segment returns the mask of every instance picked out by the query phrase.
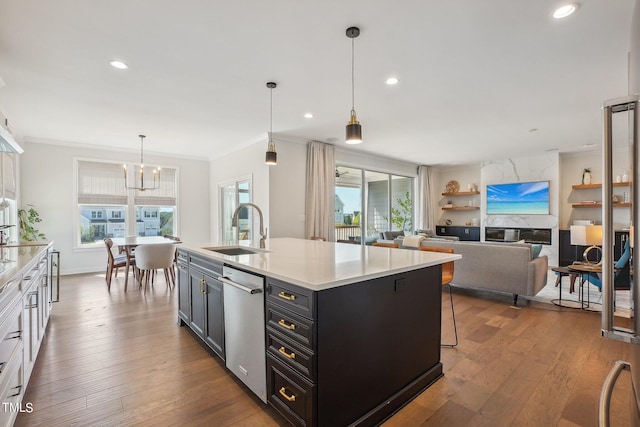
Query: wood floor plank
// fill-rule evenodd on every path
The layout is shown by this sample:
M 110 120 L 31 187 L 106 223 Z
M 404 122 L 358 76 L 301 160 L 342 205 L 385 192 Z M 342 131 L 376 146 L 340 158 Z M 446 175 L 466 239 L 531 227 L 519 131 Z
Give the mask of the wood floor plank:
M 24 401 L 33 403 L 34 413 L 19 413 L 15 426 L 67 426 L 71 425 L 130 426 L 284 426 L 288 422 L 272 408 L 261 402 L 225 368 L 223 362 L 210 354 L 186 328 L 177 326 L 177 294 L 166 288 L 163 277 L 146 294 L 133 286 L 123 293 L 124 278 L 115 279 L 109 293 L 102 275 L 86 274 L 62 277 L 60 302 L 54 305 L 51 320 Z M 519 301 L 520 310 L 511 309 L 512 300 L 507 296 L 454 288 L 454 302 L 460 342 L 457 348 L 441 348 L 444 376 L 384 423 L 384 427 L 427 426 L 597 426 L 597 405 L 601 386 L 614 361 L 629 358 L 629 345 L 600 337 L 600 313 L 566 309 L 531 301 Z M 628 425 L 630 381 L 626 372 L 621 375 L 612 400 L 612 425 Z M 448 293 L 443 293 L 443 337 L 453 338 Z

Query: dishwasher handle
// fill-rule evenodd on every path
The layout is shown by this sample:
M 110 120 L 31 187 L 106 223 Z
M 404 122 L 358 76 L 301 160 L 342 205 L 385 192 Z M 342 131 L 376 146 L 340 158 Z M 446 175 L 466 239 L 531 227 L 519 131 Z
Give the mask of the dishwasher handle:
M 257 294 L 262 292 L 262 289 L 256 288 L 250 288 L 226 278 L 226 277 L 221 276 L 216 279 L 221 282 L 229 285 L 239 289 L 250 294 Z

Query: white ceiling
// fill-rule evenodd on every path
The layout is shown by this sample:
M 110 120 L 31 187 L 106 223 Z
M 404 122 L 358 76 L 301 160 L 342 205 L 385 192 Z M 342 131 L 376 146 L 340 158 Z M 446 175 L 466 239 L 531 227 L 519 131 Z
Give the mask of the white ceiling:
M 581 0 L 578 12 L 562 21 L 552 19 L 551 12 L 562 3 L 556 0 L 410 0 L 398 1 L 368 0 L 173 1 L 161 0 L 0 0 L 0 76 L 6 85 L 0 89 L 0 106 L 21 139 L 42 142 L 60 141 L 139 150 L 138 134 L 146 133 L 145 151 L 214 159 L 225 153 L 264 140 L 269 129 L 269 92 L 265 82 L 272 80 L 279 84 L 273 93 L 273 129 L 277 140 L 300 141 L 338 139 L 335 145 L 342 146 L 351 104 L 351 41 L 344 35 L 347 27 L 355 25 L 362 30 L 355 42 L 355 107 L 363 129 L 363 144 L 348 148 L 421 164 L 448 164 L 528 155 L 546 150 L 574 151 L 601 140 L 601 102 L 606 99 L 626 95 L 630 23 L 635 0 Z M 129 70 L 116 70 L 107 64 L 113 58 L 129 63 Z M 385 79 L 392 74 L 401 80 L 396 86 L 386 86 Z M 304 112 L 314 112 L 314 119 L 304 119 Z

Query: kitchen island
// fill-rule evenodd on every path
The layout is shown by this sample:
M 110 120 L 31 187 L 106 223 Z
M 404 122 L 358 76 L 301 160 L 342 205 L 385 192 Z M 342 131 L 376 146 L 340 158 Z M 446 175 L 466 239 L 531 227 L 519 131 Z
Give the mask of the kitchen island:
M 257 396 L 272 405 L 294 425 L 314 426 L 375 425 L 389 417 L 442 375 L 440 356 L 441 290 L 441 263 L 460 259 L 459 255 L 445 254 L 287 238 L 268 239 L 265 249 L 186 244 L 178 247 L 179 323 L 190 327 L 207 346 L 224 360 L 228 352 L 224 345 L 233 341 L 225 335 L 225 321 L 234 316 L 237 322 L 237 308 L 224 303 L 227 279 L 222 269 L 234 268 L 263 278 L 264 292 L 258 294 L 264 310 L 260 323 L 266 371 L 257 373 L 266 380 L 266 396 Z

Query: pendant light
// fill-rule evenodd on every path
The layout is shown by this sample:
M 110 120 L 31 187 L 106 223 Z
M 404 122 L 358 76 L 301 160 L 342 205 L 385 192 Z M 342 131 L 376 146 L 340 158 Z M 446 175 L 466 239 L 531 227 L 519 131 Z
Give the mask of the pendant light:
M 351 73 L 352 93 L 352 106 L 350 114 L 350 119 L 346 127 L 346 138 L 345 142 L 348 144 L 360 144 L 362 141 L 362 137 L 361 126 L 356 116 L 354 98 L 355 100 L 354 67 L 354 39 L 359 36 L 360 32 L 359 27 L 349 27 L 346 31 L 346 36 L 351 39 L 352 49 Z
M 145 187 L 144 182 L 144 169 L 143 146 L 143 142 L 146 135 L 139 135 L 141 148 L 140 167 L 139 176 L 140 174 L 140 185 L 138 186 L 135 185 L 135 177 L 134 180 L 134 186 L 128 186 L 127 179 L 127 166 L 125 165 L 123 166 L 124 172 L 124 184 L 126 189 L 131 190 L 144 191 L 151 190 L 155 190 L 159 188 L 160 178 L 160 168 L 153 170 L 153 186 L 149 187 Z
M 269 82 L 265 85 L 270 89 L 270 130 L 268 134 L 268 148 L 266 152 L 265 160 L 265 164 L 270 165 L 277 165 L 277 153 L 275 149 L 275 143 L 273 142 L 272 135 L 273 109 L 273 90 L 278 85 L 274 82 Z

